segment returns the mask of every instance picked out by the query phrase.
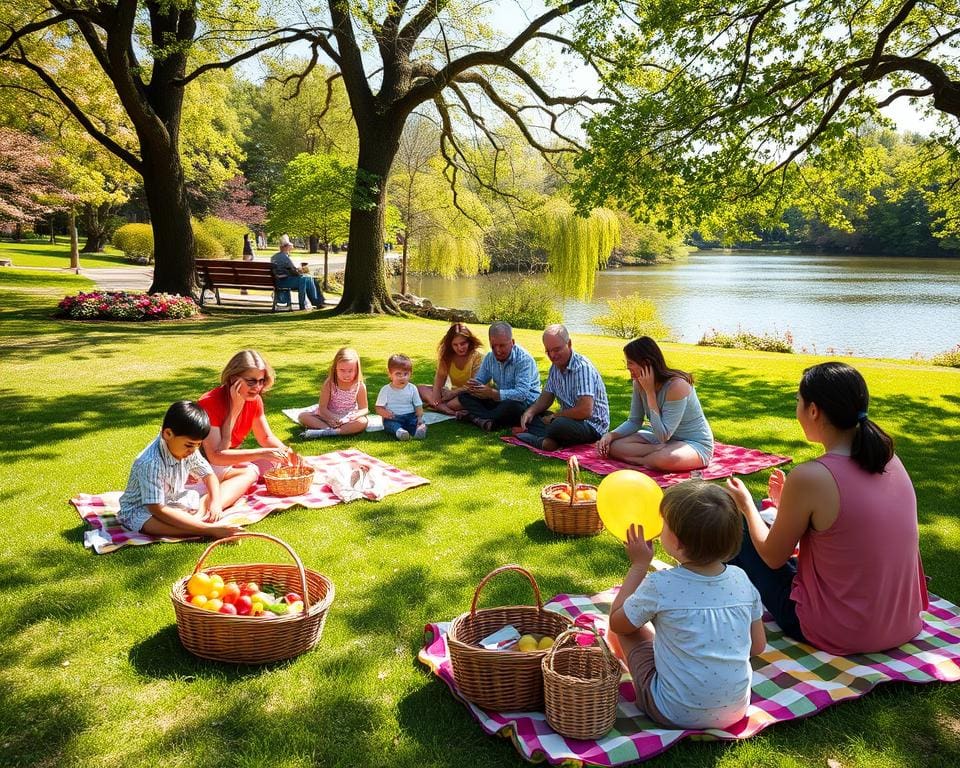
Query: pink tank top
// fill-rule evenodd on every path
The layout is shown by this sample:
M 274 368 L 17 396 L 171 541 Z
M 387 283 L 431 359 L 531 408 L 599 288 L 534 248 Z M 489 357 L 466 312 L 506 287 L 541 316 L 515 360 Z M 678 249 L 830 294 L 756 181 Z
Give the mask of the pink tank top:
M 798 568 L 790 595 L 795 601 L 802 631 L 809 642 L 820 649 L 840 655 L 885 650 L 905 643 L 921 630 L 920 612 L 927 607 L 926 585 L 919 554 L 916 498 L 912 482 L 898 457 L 894 456 L 881 474 L 869 474 L 850 457 L 827 454 L 817 460 L 832 473 L 839 489 L 840 513 L 833 525 L 823 532 L 808 528 L 799 542 Z
M 342 417 L 357 407 L 357 397 L 359 389 L 359 382 L 350 390 L 340 389 L 335 383 L 331 382 L 331 392 L 327 407 L 330 411 Z

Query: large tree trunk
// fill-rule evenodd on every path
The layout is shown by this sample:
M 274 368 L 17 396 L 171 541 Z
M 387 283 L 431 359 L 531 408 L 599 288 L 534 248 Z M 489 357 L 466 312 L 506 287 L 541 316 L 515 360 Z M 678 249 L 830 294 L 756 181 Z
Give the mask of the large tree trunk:
M 143 161 L 143 180 L 154 236 L 154 277 L 148 292 L 153 293 L 161 292 L 189 296 L 194 294 L 195 282 L 194 239 L 191 224 L 191 211 L 186 192 L 182 167 L 176 146 L 148 147 L 141 137 Z
M 107 230 L 105 221 L 111 207 L 109 203 L 104 203 L 98 206 L 85 202 L 82 216 L 85 230 L 86 241 L 81 249 L 80 253 L 98 253 L 102 252 L 106 244 Z
M 359 193 L 353 199 L 375 203 L 352 208 L 349 231 L 349 249 L 346 261 L 343 294 L 334 314 L 358 313 L 363 314 L 402 314 L 388 290 L 384 265 L 384 246 L 386 195 L 386 181 L 399 145 L 404 119 L 393 116 L 385 116 L 379 119 L 380 124 L 372 128 L 368 124 L 359 130 L 359 152 L 357 182 Z M 358 126 L 364 123 L 358 119 Z

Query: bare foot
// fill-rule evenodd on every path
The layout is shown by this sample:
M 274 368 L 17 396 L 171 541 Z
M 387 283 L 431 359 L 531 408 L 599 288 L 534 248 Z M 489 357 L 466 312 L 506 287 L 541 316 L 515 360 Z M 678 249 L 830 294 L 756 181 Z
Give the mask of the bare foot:
M 223 525 L 211 526 L 208 530 L 208 534 L 211 538 L 218 539 L 224 538 L 242 533 L 243 529 L 242 526 L 231 524 L 225 524 Z

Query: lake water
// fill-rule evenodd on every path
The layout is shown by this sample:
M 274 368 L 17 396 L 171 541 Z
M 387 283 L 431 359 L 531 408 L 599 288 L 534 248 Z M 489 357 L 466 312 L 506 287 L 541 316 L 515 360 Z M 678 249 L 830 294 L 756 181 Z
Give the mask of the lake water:
M 654 303 L 662 320 L 670 326 L 675 340 L 694 344 L 710 328 L 732 333 L 739 328 L 755 333 L 791 331 L 797 351 L 877 357 L 908 358 L 918 353 L 926 357 L 952 348 L 960 342 L 960 260 L 843 256 L 765 251 L 736 252 L 696 251 L 683 263 L 599 271 L 592 302 L 567 301 L 561 306 L 565 323 L 572 332 L 599 333 L 591 319 L 606 311 L 605 299 L 639 292 Z M 452 280 L 414 275 L 408 278 L 408 290 L 431 299 L 436 305 L 473 309 L 486 282 L 505 277 L 501 275 Z

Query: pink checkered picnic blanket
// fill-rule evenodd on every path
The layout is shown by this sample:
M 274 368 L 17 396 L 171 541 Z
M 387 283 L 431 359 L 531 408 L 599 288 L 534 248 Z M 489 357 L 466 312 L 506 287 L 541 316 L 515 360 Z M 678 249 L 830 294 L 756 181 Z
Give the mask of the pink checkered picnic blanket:
M 952 682 L 960 680 L 960 608 L 932 594 L 921 633 L 909 643 L 887 652 L 839 657 L 787 638 L 768 614 L 764 617 L 768 643 L 763 654 L 753 659 L 752 700 L 746 716 L 729 729 L 666 729 L 649 720 L 634 703 L 635 693 L 631 679 L 625 672 L 621 681 L 617 721 L 610 732 L 596 741 L 565 739 L 550 728 L 542 712 L 503 713 L 484 710 L 461 698 L 452 675 L 446 641 L 449 622 L 426 625 L 424 645 L 417 658 L 445 683 L 487 733 L 510 738 L 521 756 L 534 763 L 545 759 L 551 764 L 612 766 L 648 760 L 688 737 L 713 740 L 745 739 L 775 723 L 807 717 L 835 703 L 862 696 L 879 683 L 891 681 L 922 683 L 937 681 Z M 593 596 L 560 594 L 544 607 L 575 618 L 583 614 L 593 614 L 597 625 L 605 628 L 608 611 L 618 587 Z
M 581 468 L 588 470 L 600 475 L 606 475 L 621 469 L 630 469 L 649 475 L 662 487 L 667 487 L 691 478 L 690 472 L 666 473 L 598 456 L 594 444 L 585 444 L 570 446 L 551 452 L 544 451 L 533 447 L 512 436 L 502 436 L 502 440 L 512 445 L 526 448 L 540 455 L 560 459 L 565 461 L 571 456 L 576 455 Z M 709 465 L 701 471 L 703 479 L 708 480 L 720 479 L 734 475 L 745 475 L 792 461 L 791 457 L 770 454 L 754 449 L 719 443 L 715 443 L 714 455 Z
M 260 482 L 225 513 L 223 521 L 243 525 L 247 525 L 260 521 L 273 511 L 285 509 L 297 505 L 312 509 L 318 509 L 338 504 L 341 500 L 331 489 L 328 478 L 333 468 L 347 463 L 355 466 L 378 467 L 387 479 L 382 495 L 389 495 L 430 482 L 426 479 L 391 465 L 358 450 L 348 449 L 315 456 L 304 456 L 304 461 L 317 469 L 313 484 L 305 495 L 289 497 L 268 496 L 264 483 Z M 192 540 L 198 537 L 156 537 L 128 531 L 119 524 L 115 516 L 119 508 L 120 490 L 101 494 L 79 494 L 70 500 L 82 518 L 92 528 L 84 533 L 84 545 L 99 554 L 111 552 L 124 546 Z

